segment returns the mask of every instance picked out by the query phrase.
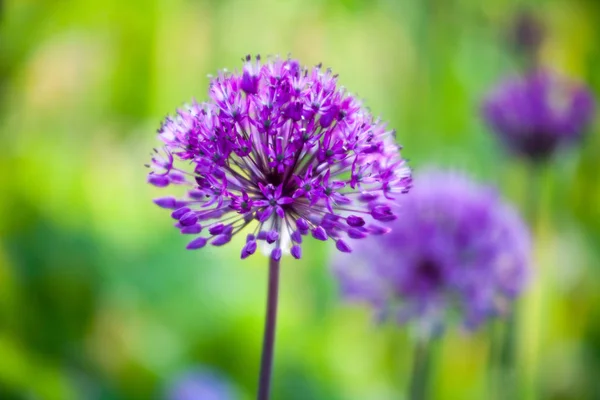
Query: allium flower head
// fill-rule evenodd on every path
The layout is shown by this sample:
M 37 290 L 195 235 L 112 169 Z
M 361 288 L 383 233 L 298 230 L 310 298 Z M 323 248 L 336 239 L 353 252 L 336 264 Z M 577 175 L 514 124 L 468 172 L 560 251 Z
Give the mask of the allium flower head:
M 525 76 L 510 79 L 500 84 L 486 99 L 483 106 L 483 114 L 488 123 L 500 139 L 514 152 L 525 156 L 534 161 L 543 161 L 554 153 L 557 148 L 563 145 L 580 140 L 586 128 L 593 118 L 594 102 L 592 95 L 585 87 L 577 85 L 558 75 L 542 71 L 536 71 Z
M 493 190 L 478 185 L 456 173 L 430 171 L 418 177 L 411 193 L 401 199 L 402 209 L 400 216 L 392 225 L 392 232 L 376 241 L 366 240 L 360 243 L 351 256 L 339 255 L 334 259 L 333 267 L 343 295 L 349 299 L 369 302 L 380 317 L 391 317 L 403 322 L 413 319 L 421 326 L 440 328 L 450 316 L 458 316 L 467 328 L 473 329 L 490 317 L 503 313 L 524 287 L 528 274 L 529 239 L 527 229 L 513 209 L 501 201 Z
M 184 198 L 165 197 L 154 200 L 159 206 L 174 210 L 171 214 L 182 233 L 196 235 L 186 248 L 197 249 L 209 244 L 220 246 L 229 242 L 235 234 L 251 224 L 255 225 L 241 252 L 244 259 L 256 251 L 258 240 L 270 244 L 271 257 L 278 260 L 284 251 L 290 251 L 295 258 L 300 258 L 302 238 L 309 233 L 318 240 L 334 239 L 338 250 L 350 252 L 346 237 L 357 239 L 387 231 L 376 223 L 395 219 L 392 200 L 394 195 L 407 192 L 411 183 L 410 171 L 401 157 L 392 132 L 366 110 L 359 101 L 337 85 L 337 76 L 319 66 L 304 69 L 296 60 L 275 58 L 263 63 L 258 56 L 253 60 L 247 56 L 241 73 L 220 72 L 210 83 L 208 102 L 190 104 L 178 110 L 175 116 L 167 117 L 158 133 L 165 147 L 154 155 L 148 180 L 156 186 L 181 185 L 187 193 Z
M 173 380 L 167 389 L 166 400 L 233 400 L 237 398 L 234 390 L 229 384 L 221 375 L 209 370 L 199 368 L 199 369 L 187 371 Z

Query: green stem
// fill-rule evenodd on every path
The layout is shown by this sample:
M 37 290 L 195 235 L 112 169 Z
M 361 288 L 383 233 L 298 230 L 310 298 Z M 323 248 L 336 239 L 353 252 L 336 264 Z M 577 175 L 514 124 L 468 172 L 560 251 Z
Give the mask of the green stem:
M 423 400 L 428 398 L 428 391 L 427 393 L 431 371 L 431 366 L 432 362 L 431 358 L 431 341 L 428 339 L 417 340 L 417 342 L 414 349 L 413 366 L 409 391 L 409 400 Z
M 269 266 L 269 275 L 265 323 L 262 354 L 261 359 L 257 400 L 269 400 L 270 396 L 274 350 L 277 312 L 279 285 L 279 275 L 280 265 L 279 261 L 274 260 L 270 257 Z
M 497 374 L 498 379 L 493 385 L 492 390 L 494 397 L 498 399 L 509 398 L 515 398 L 520 388 L 517 354 L 519 345 L 518 340 L 520 307 L 518 302 L 514 302 L 502 331 L 499 343 L 493 343 L 497 337 L 494 337 L 492 343 L 492 360 L 496 367 L 491 369 L 492 374 Z M 528 176 L 526 182 L 525 214 L 530 226 L 532 236 L 534 237 L 536 232 L 540 203 L 540 173 L 543 166 L 537 165 L 530 165 L 528 168 Z M 492 378 L 494 382 L 497 379 Z
M 529 166 L 528 171 L 525 211 L 527 220 L 528 220 L 531 230 L 532 237 L 535 237 L 539 213 L 539 208 L 541 207 L 540 196 L 542 187 L 541 186 L 541 176 L 543 172 L 544 165 L 532 164 L 534 165 Z

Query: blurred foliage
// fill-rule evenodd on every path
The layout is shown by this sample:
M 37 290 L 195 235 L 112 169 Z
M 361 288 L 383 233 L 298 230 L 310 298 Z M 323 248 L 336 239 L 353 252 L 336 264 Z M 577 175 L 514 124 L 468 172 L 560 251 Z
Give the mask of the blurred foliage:
M 466 170 L 476 177 L 496 184 L 507 197 L 522 207 L 528 182 L 527 165 L 501 152 L 478 116 L 478 103 L 487 89 L 501 77 L 518 71 L 520 64 L 507 45 L 507 30 L 520 10 L 527 9 L 543 21 L 548 35 L 540 54 L 545 65 L 587 82 L 600 94 L 600 3 L 594 0 L 515 1 L 435 0 L 287 0 L 144 0 L 63 1 L 7 0 L 0 2 L 0 204 L 0 399 L 158 399 L 166 383 L 175 372 L 202 363 L 227 374 L 247 400 L 253 397 L 258 369 L 266 279 L 265 257 L 239 262 L 240 239 L 229 247 L 189 253 L 164 214 L 149 201 L 160 192 L 145 183 L 147 153 L 156 144 L 154 132 L 165 115 L 190 98 L 205 99 L 209 75 L 224 67 L 241 68 L 240 58 L 248 53 L 293 55 L 307 65 L 322 62 L 340 74 L 341 82 L 390 122 L 414 167 L 433 164 Z M 600 135 L 595 125 L 581 149 L 564 153 L 542 171 L 536 224 L 536 280 L 521 303 L 523 313 L 521 365 L 526 376 L 523 399 L 600 399 L 600 294 L 598 263 L 600 256 Z M 405 327 L 375 324 L 366 308 L 339 302 L 327 265 L 328 245 L 310 243 L 301 262 L 284 259 L 273 398 L 291 400 L 401 399 L 406 390 L 411 360 L 411 336 Z M 486 399 L 488 339 L 487 330 L 472 335 L 452 330 L 439 346 L 432 393 L 439 399 Z

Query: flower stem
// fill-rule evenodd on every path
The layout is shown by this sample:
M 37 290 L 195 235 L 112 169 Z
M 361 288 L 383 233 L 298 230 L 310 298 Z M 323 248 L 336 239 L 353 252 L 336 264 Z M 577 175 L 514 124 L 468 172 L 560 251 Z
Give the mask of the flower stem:
M 431 341 L 428 339 L 420 339 L 415 344 L 413 360 L 413 366 L 409 391 L 409 400 L 423 400 L 428 398 L 427 393 L 431 368 Z
M 275 339 L 275 334 L 278 300 L 279 276 L 280 262 L 270 258 L 268 288 L 266 312 L 265 324 L 263 342 L 257 400 L 268 400 L 270 396 L 271 379 Z
M 502 334 L 502 341 L 500 345 L 499 363 L 500 375 L 500 381 L 496 389 L 496 399 L 511 398 L 517 394 L 521 385 L 517 380 L 518 378 L 516 368 L 516 355 L 517 349 L 516 334 L 518 329 L 517 304 L 515 304 L 513 309 L 507 319 Z
M 496 392 L 496 398 L 514 398 L 521 388 L 523 384 L 520 371 L 518 369 L 519 364 L 518 359 L 518 348 L 519 316 L 522 311 L 520 306 L 520 302 L 516 301 L 512 306 L 512 309 L 506 320 L 499 345 L 498 363 L 499 381 L 494 389 Z M 531 165 L 528 171 L 525 205 L 524 211 L 530 227 L 532 235 L 535 239 L 540 203 L 540 191 L 541 189 L 540 174 L 542 166 Z

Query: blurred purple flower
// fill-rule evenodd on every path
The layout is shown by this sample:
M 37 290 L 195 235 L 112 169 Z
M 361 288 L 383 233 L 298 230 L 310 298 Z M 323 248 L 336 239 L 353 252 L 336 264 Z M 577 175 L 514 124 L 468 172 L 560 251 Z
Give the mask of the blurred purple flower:
M 483 114 L 487 122 L 500 139 L 511 151 L 525 156 L 534 161 L 542 161 L 548 158 L 561 146 L 581 140 L 585 130 L 592 120 L 594 112 L 594 98 L 587 88 L 575 84 L 560 76 L 544 71 L 537 71 L 522 77 L 513 78 L 503 82 L 489 94 L 483 105 Z
M 255 221 L 256 229 L 248 235 L 240 256 L 245 259 L 256 251 L 258 240 L 270 244 L 271 257 L 278 260 L 285 251 L 300 259 L 302 236 L 312 232 L 312 236 L 320 240 L 333 239 L 340 251 L 351 251 L 341 237 L 356 229 L 363 236 L 383 233 L 384 229 L 372 223 L 355 227 L 349 223 L 347 218 L 385 222 L 395 218 L 390 204 L 393 194 L 407 193 L 411 184 L 410 170 L 400 155 L 392 133 L 379 119 L 374 119 L 356 98 L 337 86 L 337 76 L 319 66 L 310 69 L 302 68 L 296 60 L 274 58 L 263 64 L 258 56 L 254 62 L 248 55 L 241 73 L 220 72 L 210 83 L 209 102 L 199 104 L 195 102 L 179 109 L 175 117 L 167 117 L 159 131 L 159 138 L 166 145 L 153 156 L 148 182 L 160 188 L 174 184 L 183 186 L 188 193 L 184 199 L 165 197 L 154 200 L 158 206 L 175 210 L 172 215 L 182 233 L 199 235 L 188 244 L 188 249 L 198 249 L 209 243 L 218 247 L 228 243 L 234 235 Z
M 233 388 L 227 383 L 223 377 L 212 371 L 200 369 L 186 372 L 174 380 L 167 389 L 166 400 L 231 400 L 238 399 Z
M 381 317 L 392 317 L 403 323 L 413 318 L 426 327 L 442 327 L 449 316 L 457 315 L 469 329 L 474 329 L 488 318 L 505 312 L 510 302 L 522 291 L 527 280 L 530 245 L 528 230 L 515 211 L 500 200 L 493 190 L 477 185 L 459 174 L 437 171 L 430 171 L 417 178 L 417 184 L 408 196 L 402 197 L 400 217 L 391 225 L 391 233 L 377 240 L 363 240 L 351 256 L 339 255 L 334 259 L 333 268 L 345 298 L 369 302 Z

